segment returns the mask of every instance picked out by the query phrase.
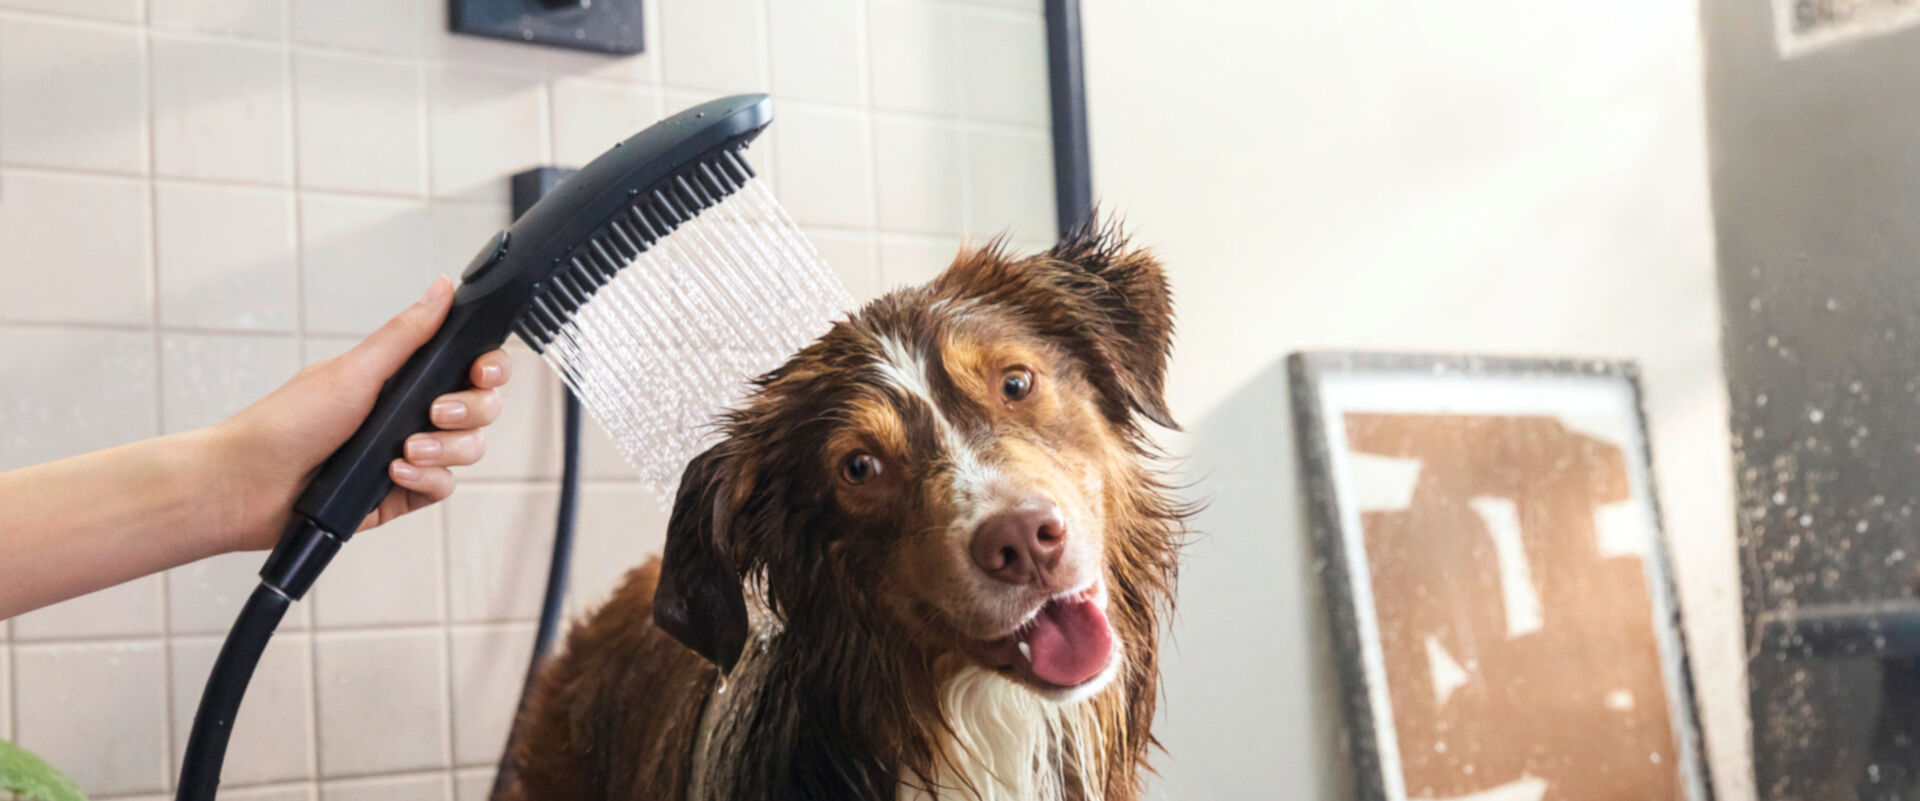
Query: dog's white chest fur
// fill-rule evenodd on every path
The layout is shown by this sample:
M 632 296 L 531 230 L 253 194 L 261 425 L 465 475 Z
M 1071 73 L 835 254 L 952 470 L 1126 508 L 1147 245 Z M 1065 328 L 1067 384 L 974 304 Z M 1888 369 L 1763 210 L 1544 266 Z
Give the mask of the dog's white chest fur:
M 1090 703 L 1059 705 L 1044 700 L 1011 681 L 982 669 L 969 667 L 960 673 L 945 689 L 941 705 L 954 734 L 947 743 L 947 755 L 931 778 L 933 789 L 905 783 L 899 791 L 898 801 L 1067 801 L 1101 801 L 1100 787 L 1084 785 L 1070 789 L 1063 759 L 1093 768 L 1079 773 L 1084 776 L 1102 775 L 1099 723 Z M 763 652 L 752 639 L 723 691 L 712 696 L 702 717 L 688 796 L 689 801 L 717 801 L 733 796 L 728 783 L 744 713 L 751 708 L 767 666 Z
M 948 759 L 934 777 L 940 799 L 966 799 L 970 801 L 1063 801 L 1068 798 L 1099 801 L 1099 788 L 1083 785 L 1070 794 L 1062 761 L 1071 755 L 1082 765 L 1095 765 L 1100 756 L 1093 744 L 1099 741 L 1098 723 L 1087 703 L 1058 705 L 1044 700 L 1014 682 L 983 669 L 968 667 L 948 685 L 942 699 L 943 711 L 953 730 Z M 924 788 L 902 787 L 899 801 L 925 801 L 936 797 Z

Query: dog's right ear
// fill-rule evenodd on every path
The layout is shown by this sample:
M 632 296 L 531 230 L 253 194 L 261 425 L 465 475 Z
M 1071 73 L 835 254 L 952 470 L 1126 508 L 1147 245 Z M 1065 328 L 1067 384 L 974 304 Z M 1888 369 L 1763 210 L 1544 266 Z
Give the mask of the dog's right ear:
M 744 649 L 749 624 L 741 578 L 729 549 L 733 505 L 730 462 L 716 446 L 695 457 L 684 471 L 671 515 L 653 607 L 655 624 L 675 639 L 718 666 L 723 676 L 731 671 Z

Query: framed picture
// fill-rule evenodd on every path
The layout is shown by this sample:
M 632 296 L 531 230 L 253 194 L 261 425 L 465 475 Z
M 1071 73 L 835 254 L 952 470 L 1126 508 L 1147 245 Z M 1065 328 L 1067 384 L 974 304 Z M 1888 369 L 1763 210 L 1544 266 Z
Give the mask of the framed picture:
M 1708 801 L 1711 796 L 1668 556 L 1662 540 L 1635 369 L 1628 363 L 1406 355 L 1311 353 L 1290 358 L 1295 421 L 1313 532 L 1320 557 L 1362 800 L 1458 799 L 1476 801 Z

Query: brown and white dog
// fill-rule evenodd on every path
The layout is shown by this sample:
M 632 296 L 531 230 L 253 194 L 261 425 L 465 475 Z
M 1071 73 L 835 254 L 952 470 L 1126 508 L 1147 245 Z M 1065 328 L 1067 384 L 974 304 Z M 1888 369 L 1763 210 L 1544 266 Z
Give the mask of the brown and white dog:
M 1156 697 L 1158 626 L 1170 606 L 1183 513 L 1156 475 L 1142 423 L 1174 426 L 1161 395 L 1173 319 L 1165 276 L 1150 253 L 1129 247 L 1113 227 L 1090 226 L 1045 253 L 1013 260 L 994 247 L 963 255 L 935 281 L 874 300 L 765 377 L 741 409 L 725 418 L 724 439 L 687 467 L 671 517 L 663 559 L 634 570 L 614 598 L 571 632 L 564 652 L 545 671 L 516 730 L 509 798 L 535 801 L 593 799 L 1065 799 L 1123 801 L 1139 798 Z

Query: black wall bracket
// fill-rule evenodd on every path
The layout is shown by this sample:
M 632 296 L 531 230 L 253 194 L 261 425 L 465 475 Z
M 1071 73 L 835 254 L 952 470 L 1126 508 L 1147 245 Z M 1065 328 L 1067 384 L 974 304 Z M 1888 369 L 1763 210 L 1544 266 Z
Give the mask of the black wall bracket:
M 450 28 L 453 32 L 491 38 L 609 54 L 639 54 L 644 48 L 641 0 L 448 0 Z

